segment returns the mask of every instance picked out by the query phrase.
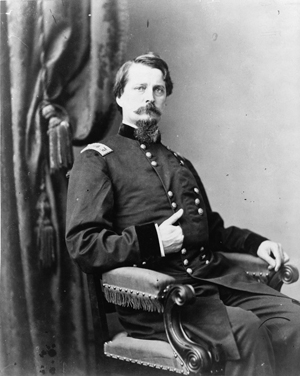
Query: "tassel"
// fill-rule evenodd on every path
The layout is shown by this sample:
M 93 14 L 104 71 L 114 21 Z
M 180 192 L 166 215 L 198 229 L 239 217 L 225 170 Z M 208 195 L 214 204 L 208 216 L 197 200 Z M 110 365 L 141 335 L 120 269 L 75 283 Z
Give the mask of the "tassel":
M 67 121 L 63 120 L 60 124 L 58 131 L 58 137 L 59 153 L 60 159 L 59 161 L 61 166 L 68 168 L 72 166 L 73 162 L 72 143 L 70 127 L 69 123 Z M 63 145 L 66 147 L 61 147 Z
M 72 132 L 67 113 L 61 106 L 55 105 L 48 102 L 42 102 L 41 107 L 41 111 L 42 115 L 48 122 L 49 151 L 49 155 L 50 169 L 51 173 L 55 172 L 63 168 L 68 169 L 72 167 L 74 159 L 73 157 L 72 140 Z
M 38 200 L 37 208 L 39 215 L 37 221 L 36 231 L 37 237 L 37 243 L 39 251 L 39 257 L 40 263 L 43 268 L 49 268 L 53 266 L 55 262 L 55 231 L 53 226 L 51 222 L 51 210 L 48 198 L 43 184 L 43 190 Z
M 43 226 L 39 228 L 39 232 L 40 254 L 40 259 L 41 263 L 44 268 L 50 268 L 55 260 L 54 245 L 54 230 L 52 226 L 50 225 L 46 225 L 44 224 Z
M 54 171 L 59 169 L 59 165 L 58 156 L 59 155 L 58 148 L 58 140 L 57 142 L 58 137 L 57 132 L 57 128 L 56 128 L 60 123 L 60 119 L 56 117 L 52 117 L 49 122 L 49 128 L 48 132 L 49 142 L 49 153 L 50 171 Z
M 108 302 L 113 304 L 122 306 L 131 307 L 134 309 L 142 309 L 146 311 L 152 312 L 156 311 L 161 313 L 163 310 L 163 306 L 156 296 L 144 293 L 139 291 L 133 290 L 129 290 L 114 286 L 103 284 L 103 288 L 105 297 Z

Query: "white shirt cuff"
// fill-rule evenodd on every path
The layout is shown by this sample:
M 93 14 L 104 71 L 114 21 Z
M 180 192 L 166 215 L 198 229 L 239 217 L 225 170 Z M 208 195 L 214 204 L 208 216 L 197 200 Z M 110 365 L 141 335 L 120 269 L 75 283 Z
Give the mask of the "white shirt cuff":
M 157 233 L 159 243 L 160 251 L 162 257 L 165 257 L 165 254 L 161 238 L 158 225 L 155 222 L 155 226 Z

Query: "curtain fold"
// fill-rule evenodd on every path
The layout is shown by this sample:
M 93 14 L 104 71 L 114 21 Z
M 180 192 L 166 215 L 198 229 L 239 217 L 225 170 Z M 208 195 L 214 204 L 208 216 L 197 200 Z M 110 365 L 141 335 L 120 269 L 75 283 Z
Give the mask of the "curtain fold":
M 78 145 L 99 141 L 108 131 L 116 112 L 112 95 L 112 85 L 117 68 L 121 65 L 126 45 L 128 21 L 126 0 L 51 0 L 1 2 L 1 48 L 3 52 L 1 60 L 2 136 L 1 168 L 2 172 L 2 232 L 1 295 L 2 360 L 1 369 L 5 369 L 5 375 L 33 375 L 50 374 L 75 376 L 92 374 L 93 356 L 91 349 L 89 304 L 84 276 L 70 259 L 64 242 L 67 183 L 66 172 L 72 167 L 72 144 Z

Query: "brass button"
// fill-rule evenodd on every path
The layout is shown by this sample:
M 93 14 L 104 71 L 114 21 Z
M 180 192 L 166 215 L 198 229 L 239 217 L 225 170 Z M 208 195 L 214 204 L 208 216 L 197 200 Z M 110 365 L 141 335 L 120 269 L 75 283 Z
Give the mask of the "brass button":
M 180 164 L 183 165 L 184 165 L 184 161 L 182 160 L 180 160 Z
M 193 270 L 191 268 L 187 268 L 187 271 L 186 269 L 187 273 L 192 274 Z
M 201 258 L 202 260 L 206 258 L 206 255 L 204 254 L 205 255 L 201 255 Z
M 198 198 L 195 199 L 195 204 L 198 205 L 200 204 L 200 199 Z
M 203 246 L 200 248 L 200 252 L 203 252 L 204 251 L 204 247 Z
M 173 197 L 173 192 L 172 191 L 168 191 L 168 195 L 169 197 Z
M 173 153 L 176 158 L 177 156 L 179 155 L 175 152 Z
M 184 255 L 185 255 L 187 251 L 186 250 L 184 247 L 181 251 L 181 254 Z
M 157 166 L 157 162 L 156 161 L 152 161 L 151 164 L 154 168 L 155 167 Z
M 177 207 L 177 204 L 174 202 L 173 201 L 172 206 L 174 209 Z
M 184 265 L 188 265 L 189 261 L 186 259 L 183 261 Z
M 146 156 L 149 158 L 153 157 L 151 156 L 153 155 L 149 152 L 146 152 Z
M 202 208 L 199 208 L 198 210 L 198 214 L 201 215 L 203 215 L 204 212 Z
M 146 149 L 146 145 L 144 144 L 142 144 L 140 145 L 141 149 L 145 150 Z
M 209 264 L 211 262 L 208 260 L 206 260 L 206 264 Z
M 199 192 L 199 190 L 196 186 L 194 189 L 194 192 L 198 194 Z

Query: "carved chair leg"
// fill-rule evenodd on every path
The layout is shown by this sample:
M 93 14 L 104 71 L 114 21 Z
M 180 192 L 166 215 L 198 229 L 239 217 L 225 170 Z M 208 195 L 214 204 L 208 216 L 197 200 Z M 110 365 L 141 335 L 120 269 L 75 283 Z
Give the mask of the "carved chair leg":
M 186 304 L 190 304 L 195 300 L 195 295 L 193 287 L 189 285 L 171 285 L 165 290 L 164 319 L 165 328 L 168 339 L 175 352 L 186 366 L 189 372 L 200 375 L 206 372 L 212 375 L 224 375 L 225 369 L 225 355 L 221 348 L 210 348 L 208 344 L 207 348 L 206 348 L 192 341 L 185 333 L 181 323 L 181 312 L 180 307 Z

